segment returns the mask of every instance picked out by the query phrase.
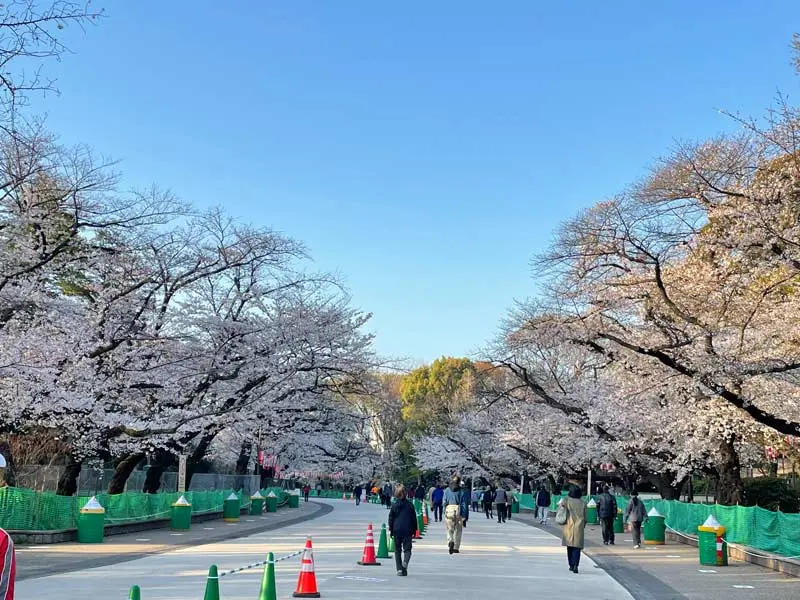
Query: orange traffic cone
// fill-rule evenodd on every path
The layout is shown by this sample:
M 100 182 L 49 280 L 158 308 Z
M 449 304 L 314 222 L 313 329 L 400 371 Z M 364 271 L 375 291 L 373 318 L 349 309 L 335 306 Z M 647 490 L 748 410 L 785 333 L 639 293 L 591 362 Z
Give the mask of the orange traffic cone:
M 347 498 L 346 499 L 346 495 L 344 492 L 342 495 L 342 500 L 346 500 Z
M 424 526 L 427 526 L 428 524 L 428 517 L 427 510 L 423 509 L 423 522 Z
M 311 538 L 307 538 L 306 545 L 302 555 L 301 568 L 296 591 L 292 594 L 294 598 L 319 598 L 320 594 L 317 589 L 314 567 L 313 554 Z
M 364 566 L 380 566 L 381 563 L 377 562 L 376 557 L 372 524 L 370 522 L 368 528 L 365 545 L 362 555 L 362 559 L 357 564 Z

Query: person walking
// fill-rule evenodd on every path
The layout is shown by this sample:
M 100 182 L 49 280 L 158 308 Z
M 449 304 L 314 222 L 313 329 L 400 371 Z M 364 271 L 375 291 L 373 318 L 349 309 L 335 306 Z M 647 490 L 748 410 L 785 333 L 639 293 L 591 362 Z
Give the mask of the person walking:
M 618 508 L 616 498 L 610 493 L 610 489 L 606 484 L 603 488 L 603 493 L 597 498 L 597 511 L 598 517 L 601 522 L 602 536 L 604 545 L 615 545 L 614 521 L 616 517 Z
M 536 497 L 536 504 L 537 514 L 540 524 L 547 525 L 549 513 L 549 509 L 551 502 L 551 498 L 549 493 L 542 485 L 537 492 Z
M 412 548 L 412 539 L 415 533 L 417 525 L 416 511 L 413 505 L 407 498 L 407 493 L 404 486 L 400 485 L 396 489 L 394 494 L 396 501 L 390 508 L 388 519 L 388 527 L 390 535 L 394 538 L 395 546 L 395 563 L 398 576 L 407 576 L 407 571 L 411 556 Z
M 449 554 L 459 553 L 463 529 L 463 521 L 461 515 L 461 497 L 459 481 L 459 477 L 453 477 L 449 486 L 444 492 L 445 515 L 447 534 L 447 542 Z
M 638 492 L 633 491 L 630 500 L 625 510 L 624 519 L 630 523 L 631 531 L 633 536 L 634 548 L 638 550 L 641 546 L 641 537 L 642 523 L 647 520 L 647 517 L 644 504 L 638 497 Z
M 506 523 L 506 513 L 507 493 L 501 483 L 497 488 L 494 494 L 494 502 L 496 507 L 498 519 L 498 523 Z
M 302 492 L 304 497 L 304 501 L 307 503 L 309 499 L 311 488 L 310 486 L 307 482 L 302 489 Z
M 581 490 L 576 486 L 572 486 L 568 493 L 568 497 L 560 501 L 559 508 L 562 517 L 557 519 L 566 518 L 562 530 L 562 546 L 566 546 L 570 572 L 577 574 L 580 561 L 581 551 L 584 546 L 584 533 L 586 522 L 586 504 L 581 498 Z
M 479 509 L 479 505 L 482 493 L 480 489 L 474 488 L 471 494 L 471 507 L 473 512 L 477 512 Z
M 322 495 L 323 487 L 322 483 L 320 482 L 319 481 L 316 485 L 316 493 L 317 497 L 320 497 Z
M 471 500 L 472 495 L 470 491 L 470 484 L 462 480 L 460 483 L 460 508 L 459 513 L 462 519 L 462 527 L 466 528 L 470 516 Z
M 392 485 L 387 480 L 383 485 L 383 493 L 381 494 L 383 502 L 381 503 L 387 508 L 392 508 Z
M 15 592 L 16 563 L 14 543 L 10 535 L 4 530 L 0 528 L 0 597 L 3 600 L 14 600 Z
M 443 509 L 444 491 L 442 488 L 440 483 L 437 483 L 431 495 L 431 499 L 432 503 L 435 522 L 441 522 L 443 518 Z
M 361 501 L 362 489 L 361 485 L 359 484 L 360 485 L 356 485 L 353 491 L 356 506 L 359 506 Z
M 416 488 L 415 493 L 415 499 L 419 501 L 421 503 L 424 501 L 425 497 L 425 490 L 424 486 L 421 484 Z
M 493 519 L 493 513 L 492 506 L 493 508 L 494 495 L 492 491 L 491 486 L 486 486 L 483 492 L 482 501 L 485 515 L 487 519 Z

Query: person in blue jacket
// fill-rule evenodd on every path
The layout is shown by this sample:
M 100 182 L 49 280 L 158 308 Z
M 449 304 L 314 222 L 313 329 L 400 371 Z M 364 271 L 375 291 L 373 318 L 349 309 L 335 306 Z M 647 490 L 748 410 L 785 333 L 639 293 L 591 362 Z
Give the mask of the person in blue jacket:
M 435 522 L 441 522 L 443 518 L 443 507 L 444 491 L 442 488 L 440 483 L 437 483 L 431 495 L 431 501 L 433 506 L 433 510 Z
M 470 484 L 462 479 L 461 483 L 460 498 L 460 515 L 463 521 L 462 523 L 462 527 L 466 528 L 470 513 L 471 501 L 471 497 Z

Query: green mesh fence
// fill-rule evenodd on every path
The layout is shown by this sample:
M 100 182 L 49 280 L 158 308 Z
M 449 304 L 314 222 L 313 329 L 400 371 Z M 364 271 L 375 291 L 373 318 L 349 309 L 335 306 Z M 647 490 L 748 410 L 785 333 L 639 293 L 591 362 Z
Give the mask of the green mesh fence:
M 713 515 L 726 529 L 725 539 L 730 543 L 737 544 L 789 557 L 800 557 L 800 514 L 789 514 L 774 512 L 757 507 L 712 505 L 696 503 L 692 504 L 671 500 L 646 500 L 644 503 L 648 511 L 654 507 L 664 516 L 667 527 L 686 536 L 697 537 L 698 526 L 706 521 L 709 515 Z M 533 499 L 531 495 L 521 495 L 520 500 L 521 508 L 533 510 Z M 619 508 L 624 511 L 631 498 L 624 496 L 616 496 Z M 550 509 L 555 511 L 559 502 L 565 495 L 552 495 Z
M 19 488 L 0 488 L 0 528 L 12 530 L 49 531 L 75 528 L 79 509 L 89 501 L 89 497 L 69 497 Z M 180 497 L 180 493 L 145 494 L 141 493 L 125 493 L 117 495 L 99 494 L 97 499 L 106 510 L 106 523 L 112 525 L 148 521 L 169 518 L 172 504 Z M 241 493 L 230 490 L 190 492 L 183 494 L 192 506 L 192 514 L 203 514 L 222 511 L 224 499 L 234 492 L 240 497 L 243 509 L 250 505 L 250 498 L 241 498 Z M 287 502 L 288 495 L 279 488 L 268 488 L 263 494 L 274 491 L 283 505 Z

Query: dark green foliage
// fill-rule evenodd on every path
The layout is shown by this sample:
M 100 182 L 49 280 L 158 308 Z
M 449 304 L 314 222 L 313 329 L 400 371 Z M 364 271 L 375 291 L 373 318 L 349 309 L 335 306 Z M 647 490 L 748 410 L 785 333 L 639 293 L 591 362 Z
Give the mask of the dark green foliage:
M 743 502 L 744 506 L 755 506 L 774 511 L 779 510 L 785 513 L 795 513 L 800 512 L 800 499 L 788 480 L 780 478 L 764 477 L 744 480 Z

